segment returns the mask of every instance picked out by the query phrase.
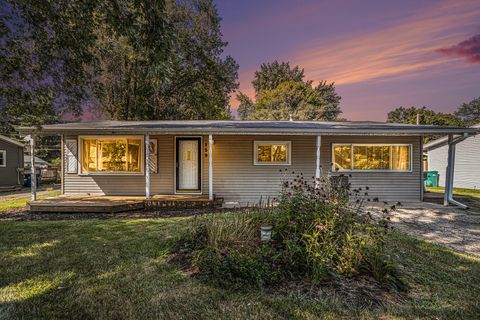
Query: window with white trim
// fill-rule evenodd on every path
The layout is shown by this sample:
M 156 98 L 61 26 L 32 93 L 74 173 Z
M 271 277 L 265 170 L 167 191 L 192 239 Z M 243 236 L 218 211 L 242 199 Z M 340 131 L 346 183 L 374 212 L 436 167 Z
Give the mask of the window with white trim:
M 254 141 L 254 165 L 291 165 L 291 141 Z
M 6 150 L 0 150 L 0 167 L 6 167 Z
M 143 136 L 83 136 L 79 138 L 80 140 L 81 154 L 80 158 L 81 166 L 81 172 L 84 174 L 94 174 L 98 173 L 105 174 L 138 174 L 143 173 Z
M 412 145 L 408 144 L 333 144 L 332 149 L 332 162 L 334 171 L 392 171 L 409 172 L 412 168 Z

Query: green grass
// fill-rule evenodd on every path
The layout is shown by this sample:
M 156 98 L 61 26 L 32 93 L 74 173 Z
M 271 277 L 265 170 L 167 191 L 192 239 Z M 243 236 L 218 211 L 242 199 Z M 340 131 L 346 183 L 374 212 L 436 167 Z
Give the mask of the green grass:
M 480 259 L 464 255 L 443 247 L 396 233 L 388 237 L 388 249 L 393 258 L 401 264 L 401 269 L 411 286 L 408 299 L 405 303 L 371 309 L 358 309 L 332 297 L 309 298 L 293 291 L 289 294 L 273 294 L 254 289 L 244 292 L 236 292 L 215 287 L 183 273 L 167 262 L 167 256 L 181 230 L 187 225 L 189 218 L 170 218 L 166 219 L 148 219 L 6 222 L 0 222 L 0 319 L 7 319 L 146 319 L 150 318 L 165 319 L 298 319 L 379 318 L 388 319 L 409 318 L 460 319 L 477 318 L 480 313 Z
M 459 188 L 454 188 L 454 195 L 466 196 L 467 198 L 466 204 L 472 207 L 479 208 L 480 210 L 480 190 L 471 189 Z M 427 191 L 432 192 L 444 193 L 445 189 L 444 187 L 429 187 L 428 186 Z
M 27 198 L 15 199 L 11 200 L 3 201 L 0 202 L 0 212 L 6 210 L 24 207 L 26 206 L 27 202 L 31 201 L 31 198 Z M 56 191 L 37 197 L 38 200 L 50 197 L 52 197 L 60 195 L 60 192 Z
M 454 194 L 459 195 L 469 196 L 480 200 L 480 190 L 471 189 L 461 188 L 454 188 Z M 439 192 L 443 193 L 444 191 L 444 187 L 428 187 L 427 190 L 433 192 Z

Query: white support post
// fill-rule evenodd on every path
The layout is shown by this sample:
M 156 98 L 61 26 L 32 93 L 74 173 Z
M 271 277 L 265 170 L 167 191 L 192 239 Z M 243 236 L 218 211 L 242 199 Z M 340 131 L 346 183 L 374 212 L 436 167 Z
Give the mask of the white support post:
M 464 209 L 468 209 L 468 206 L 453 199 L 454 179 L 455 152 L 455 144 L 462 140 L 453 141 L 453 135 L 448 135 L 448 160 L 446 172 L 445 192 L 444 197 L 444 206 L 451 204 L 458 206 Z
M 151 195 L 150 188 L 150 143 L 149 134 L 146 134 L 145 137 L 145 193 L 146 199 L 150 199 Z
M 31 196 L 32 202 L 36 200 L 36 180 L 35 159 L 35 137 L 32 133 L 29 140 L 30 144 L 31 164 Z
M 448 139 L 448 149 L 447 164 L 445 177 L 445 181 L 444 202 L 444 206 L 448 206 L 449 202 L 450 189 L 451 183 L 450 181 L 452 168 L 452 151 L 453 143 L 452 145 L 453 136 L 449 134 Z
M 321 150 L 321 137 L 320 135 L 316 137 L 316 161 L 315 180 L 315 184 L 316 188 L 318 188 L 320 184 L 321 168 L 320 154 Z
M 420 179 L 421 183 L 420 188 L 420 201 L 422 201 L 424 200 L 425 182 L 423 178 L 424 169 L 424 165 L 423 156 L 424 156 L 423 149 L 423 141 L 424 137 L 422 136 L 420 136 Z
M 65 164 L 65 141 L 63 133 L 61 136 L 61 144 L 60 142 L 61 150 L 61 165 L 60 163 L 61 171 L 60 179 L 61 185 L 61 194 L 64 195 L 64 182 Z
M 209 200 L 212 201 L 213 199 L 213 143 L 214 143 L 212 135 L 210 133 L 209 138 Z
M 455 154 L 456 146 L 453 142 L 449 147 L 449 152 L 451 153 L 450 160 L 451 161 L 449 165 L 450 166 L 449 177 L 449 191 L 448 196 L 449 200 L 453 198 L 454 180 L 454 172 L 455 158 Z

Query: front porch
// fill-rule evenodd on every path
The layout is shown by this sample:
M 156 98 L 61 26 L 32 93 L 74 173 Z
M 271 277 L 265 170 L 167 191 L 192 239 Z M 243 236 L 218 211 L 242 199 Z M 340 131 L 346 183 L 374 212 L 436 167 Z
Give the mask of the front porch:
M 149 198 L 142 196 L 100 196 L 78 195 L 64 195 L 57 197 L 48 198 L 27 203 L 27 207 L 30 212 L 41 213 L 113 213 L 140 210 L 157 210 L 163 208 L 210 208 L 222 205 L 223 199 L 214 197 L 211 201 L 208 195 L 195 195 L 178 194 L 174 195 L 154 195 Z

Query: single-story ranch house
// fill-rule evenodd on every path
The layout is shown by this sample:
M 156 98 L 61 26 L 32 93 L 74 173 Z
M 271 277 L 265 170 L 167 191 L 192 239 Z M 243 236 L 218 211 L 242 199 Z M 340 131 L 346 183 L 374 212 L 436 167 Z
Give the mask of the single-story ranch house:
M 281 189 L 282 174 L 279 170 L 287 168 L 289 172 L 302 173 L 307 177 L 320 177 L 321 175 L 347 173 L 353 187 L 369 187 L 369 196 L 380 200 L 389 201 L 395 200 L 422 201 L 422 136 L 431 134 L 466 135 L 475 133 L 478 129 L 468 128 L 360 122 L 268 121 L 102 121 L 46 125 L 40 128 L 18 126 L 17 131 L 30 136 L 33 150 L 35 135 L 61 135 L 63 148 L 62 193 L 66 195 L 118 196 L 133 195 L 149 198 L 156 195 L 203 195 L 211 200 L 216 196 L 227 202 L 244 205 L 257 203 L 261 198 L 276 197 Z
M 454 187 L 461 188 L 476 189 L 480 189 L 480 135 L 472 135 L 457 144 L 456 148 L 455 163 L 455 174 Z M 448 142 L 448 137 L 442 137 L 424 145 L 424 150 L 427 154 L 428 168 L 429 171 L 439 171 L 439 185 L 444 187 L 446 182 L 445 175 L 447 164 Z M 472 127 L 475 128 L 480 129 L 480 123 Z

